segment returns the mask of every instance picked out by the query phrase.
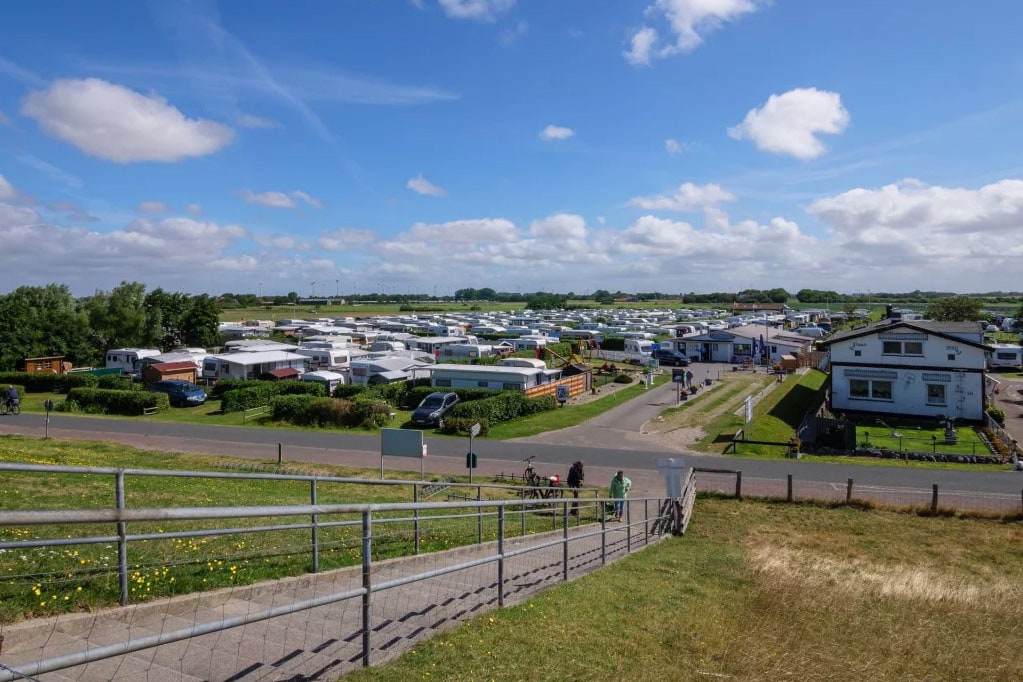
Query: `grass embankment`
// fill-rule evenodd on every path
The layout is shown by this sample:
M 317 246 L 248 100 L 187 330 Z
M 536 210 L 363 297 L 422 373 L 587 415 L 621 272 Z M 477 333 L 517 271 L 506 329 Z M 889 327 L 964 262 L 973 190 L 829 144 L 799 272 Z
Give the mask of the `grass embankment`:
M 308 516 L 128 524 L 128 534 L 188 532 L 182 537 L 160 538 L 129 543 L 128 558 L 131 574 L 130 598 L 132 602 L 304 573 L 311 569 L 310 529 L 195 536 L 198 529 L 244 528 L 270 524 L 309 523 Z M 119 593 L 116 541 L 98 544 L 0 551 L 0 623 L 117 603 Z M 380 471 L 303 463 L 301 472 L 277 469 L 275 464 L 228 458 L 154 452 L 94 442 L 69 442 L 5 435 L 0 438 L 0 461 L 81 466 L 277 473 L 296 473 L 355 478 L 377 478 Z M 310 504 L 309 481 L 173 478 L 125 476 L 126 504 L 128 508 L 284 505 Z M 0 509 L 30 509 L 113 508 L 116 502 L 114 475 L 4 473 L 0 489 Z M 319 523 L 346 521 L 354 525 L 319 528 L 320 570 L 352 565 L 361 561 L 361 531 L 359 515 L 320 515 Z M 389 486 L 320 482 L 317 486 L 318 504 L 412 502 L 412 486 Z M 477 542 L 477 517 L 429 520 L 430 512 L 424 512 L 420 532 L 421 551 L 429 552 Z M 374 559 L 413 554 L 414 528 L 411 521 L 383 525 L 383 517 L 409 517 L 406 512 L 375 514 Z M 116 535 L 112 524 L 0 528 L 1 541 Z M 526 533 L 551 530 L 550 515 L 526 514 Z M 452 488 L 422 502 L 445 501 L 449 492 L 475 499 L 476 488 Z M 514 492 L 483 488 L 484 499 L 513 499 Z M 487 517 L 484 524 L 483 540 L 496 539 L 496 520 Z M 391 470 L 386 477 L 398 480 L 419 479 L 416 473 Z M 507 525 L 507 534 L 514 537 L 523 529 L 515 515 Z
M 698 499 L 687 537 L 671 539 L 598 572 L 549 591 L 521 605 L 483 616 L 450 634 L 438 636 L 389 666 L 347 674 L 345 682 L 422 679 L 515 681 L 548 680 L 666 680 L 853 680 L 1012 681 L 1023 679 L 1023 659 L 1016 644 L 1023 640 L 1023 524 L 927 517 L 890 512 L 704 498 Z

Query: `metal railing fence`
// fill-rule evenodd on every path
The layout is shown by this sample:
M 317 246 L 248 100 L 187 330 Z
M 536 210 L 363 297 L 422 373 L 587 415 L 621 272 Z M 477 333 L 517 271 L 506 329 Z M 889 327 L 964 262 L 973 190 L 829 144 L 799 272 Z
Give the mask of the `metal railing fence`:
M 128 576 L 127 557 L 129 543 L 164 538 L 166 534 L 128 534 L 129 524 L 150 522 L 309 517 L 310 523 L 272 524 L 257 527 L 262 531 L 286 527 L 316 528 L 335 522 L 360 528 L 362 583 L 360 587 L 218 620 L 44 659 L 0 670 L 0 682 L 38 675 L 318 607 L 360 597 L 362 601 L 362 663 L 369 666 L 372 646 L 372 594 L 479 566 L 497 564 L 497 607 L 505 606 L 505 561 L 514 557 L 560 545 L 562 550 L 561 580 L 570 578 L 570 544 L 599 537 L 601 566 L 608 562 L 608 497 L 578 502 L 581 506 L 596 505 L 595 523 L 572 526 L 569 513 L 576 501 L 572 497 L 553 500 L 480 500 L 463 502 L 222 507 L 130 508 L 123 507 L 123 487 L 118 486 L 119 507 L 104 509 L 26 510 L 0 510 L 0 525 L 7 527 L 60 525 L 63 529 L 84 524 L 115 524 L 116 535 L 3 542 L 0 548 L 61 546 L 72 543 L 118 542 L 119 575 L 123 586 Z M 496 519 L 497 534 L 493 552 L 480 557 L 374 584 L 373 542 L 379 526 L 422 518 L 454 518 Z M 657 510 L 665 507 L 663 498 L 626 499 L 624 521 L 611 527 L 617 532 L 625 531 L 625 555 L 650 543 L 648 528 L 664 528 Z M 539 514 L 550 514 L 562 531 L 529 538 L 530 542 L 513 549 L 507 546 L 507 520 L 516 515 Z M 357 520 L 334 522 L 325 520 L 336 515 L 353 515 Z M 642 527 L 641 540 L 633 541 L 633 528 Z M 654 502 L 655 516 L 650 516 L 650 502 Z M 426 516 L 426 512 L 443 512 L 436 516 Z

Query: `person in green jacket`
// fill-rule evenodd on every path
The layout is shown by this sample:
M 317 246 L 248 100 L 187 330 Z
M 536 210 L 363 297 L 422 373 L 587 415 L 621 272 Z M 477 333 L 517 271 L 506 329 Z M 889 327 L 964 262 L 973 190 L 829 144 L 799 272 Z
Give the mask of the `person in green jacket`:
M 626 497 L 632 485 L 631 480 L 624 476 L 623 470 L 619 470 L 612 479 L 610 486 L 610 494 L 614 501 L 614 520 L 620 521 L 622 516 Z

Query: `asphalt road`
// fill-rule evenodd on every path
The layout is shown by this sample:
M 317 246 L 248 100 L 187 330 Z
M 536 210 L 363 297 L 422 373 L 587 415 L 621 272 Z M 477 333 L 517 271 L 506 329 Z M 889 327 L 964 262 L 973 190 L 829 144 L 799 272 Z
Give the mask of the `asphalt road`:
M 479 474 L 522 473 L 522 459 L 535 454 L 538 473 L 565 473 L 572 462 L 581 458 L 596 475 L 586 481 L 599 483 L 617 468 L 626 468 L 632 477 L 654 482 L 651 492 L 657 489 L 656 459 L 667 456 L 683 457 L 688 466 L 742 470 L 744 482 L 750 479 L 784 480 L 790 472 L 799 481 L 815 481 L 842 486 L 852 477 L 858 485 L 926 489 L 937 483 L 942 489 L 1020 495 L 1023 488 L 1023 474 L 1011 471 L 980 471 L 907 468 L 820 463 L 809 460 L 752 460 L 737 456 L 700 455 L 656 449 L 586 446 L 524 441 L 492 441 L 477 437 L 473 447 L 480 460 Z M 279 444 L 286 461 L 309 461 L 369 467 L 380 465 L 380 437 L 321 431 L 299 431 L 256 428 L 206 426 L 131 419 L 95 418 L 54 414 L 50 417 L 49 436 L 57 438 L 115 441 L 150 449 L 218 454 L 276 460 Z M 428 456 L 423 464 L 427 472 L 464 472 L 464 457 L 468 449 L 467 439 L 435 436 L 427 432 Z M 40 414 L 0 417 L 0 434 L 17 433 L 42 436 L 44 432 L 44 417 Z M 648 412 L 663 409 L 653 390 L 625 408 L 638 420 Z M 420 461 L 387 457 L 388 468 L 419 468 Z M 635 414 L 636 406 L 646 404 L 646 410 Z M 670 385 L 660 390 L 672 391 Z

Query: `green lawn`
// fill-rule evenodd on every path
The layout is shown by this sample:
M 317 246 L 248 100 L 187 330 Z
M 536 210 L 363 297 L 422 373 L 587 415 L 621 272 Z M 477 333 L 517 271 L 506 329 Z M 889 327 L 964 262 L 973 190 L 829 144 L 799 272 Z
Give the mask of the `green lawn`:
M 882 448 L 900 452 L 911 451 L 961 454 L 990 455 L 990 451 L 972 427 L 956 427 L 957 444 L 946 444 L 944 428 L 930 427 L 899 422 L 894 420 L 885 420 L 885 425 L 856 425 L 856 441 L 861 447 Z
M 310 530 L 296 530 L 171 538 L 129 544 L 129 561 L 133 574 L 130 598 L 132 602 L 303 573 L 311 568 Z M 115 543 L 0 551 L 0 623 L 113 604 L 119 598 Z M 122 445 L 0 435 L 0 461 L 62 465 L 215 471 L 299 473 L 267 462 L 136 450 Z M 309 481 L 203 479 L 126 476 L 126 503 L 129 508 L 309 504 Z M 110 475 L 4 473 L 0 485 L 0 509 L 112 508 L 115 503 L 115 477 Z M 352 516 L 320 517 L 320 521 L 352 521 L 356 525 L 320 529 L 320 565 L 322 570 L 359 563 L 361 547 L 360 518 Z M 320 482 L 317 487 L 319 504 L 412 502 L 412 487 Z M 431 521 L 424 512 L 421 530 L 421 551 L 428 552 L 477 542 L 476 516 Z M 113 534 L 112 525 L 0 528 L 0 541 Z M 271 523 L 266 519 L 234 519 L 225 521 L 141 523 L 129 524 L 129 533 L 166 533 L 201 529 L 243 528 Z M 389 524 L 374 543 L 374 559 L 412 554 L 414 535 L 411 522 Z M 303 463 L 301 473 L 358 478 L 378 478 L 379 471 Z M 527 514 L 525 533 L 552 529 L 550 515 Z M 518 499 L 512 490 L 483 489 L 484 499 Z M 398 480 L 418 479 L 418 473 L 390 470 L 385 476 Z M 496 520 L 486 519 L 483 539 L 496 539 Z M 475 497 L 476 487 L 456 487 L 446 491 Z M 506 527 L 510 537 L 523 531 L 517 518 Z M 408 516 L 402 513 L 374 515 L 379 525 L 386 516 Z M 281 523 L 303 523 L 309 520 L 297 517 Z M 445 495 L 421 501 L 445 501 Z M 466 477 L 451 477 L 464 483 Z
M 349 673 L 344 682 L 403 682 L 407 680 L 471 680 L 501 682 L 556 680 L 681 682 L 715 680 L 841 680 L 963 682 L 1015 681 L 1023 678 L 1023 659 L 1015 643 L 1023 641 L 1023 526 L 1017 523 L 925 517 L 883 511 L 698 498 L 687 536 L 670 539 L 597 572 L 548 591 L 521 604 L 484 615 L 454 631 L 437 636 L 390 665 Z

